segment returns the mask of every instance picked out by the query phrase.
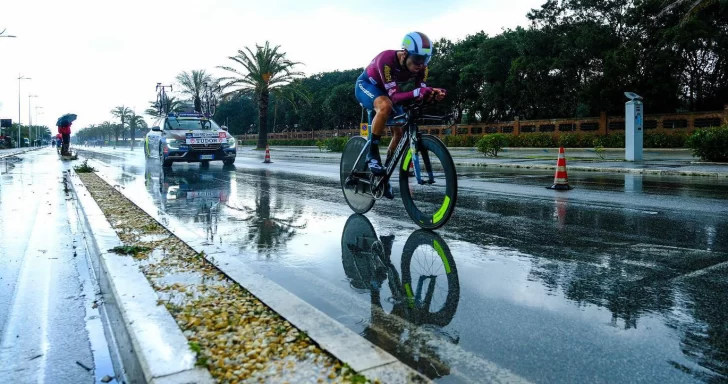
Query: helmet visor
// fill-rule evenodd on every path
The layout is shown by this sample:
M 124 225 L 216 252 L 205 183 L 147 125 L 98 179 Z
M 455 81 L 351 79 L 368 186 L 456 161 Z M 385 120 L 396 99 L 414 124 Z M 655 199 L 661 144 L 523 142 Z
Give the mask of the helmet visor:
M 424 65 L 428 64 L 431 56 L 427 55 L 410 54 L 411 59 L 414 65 Z

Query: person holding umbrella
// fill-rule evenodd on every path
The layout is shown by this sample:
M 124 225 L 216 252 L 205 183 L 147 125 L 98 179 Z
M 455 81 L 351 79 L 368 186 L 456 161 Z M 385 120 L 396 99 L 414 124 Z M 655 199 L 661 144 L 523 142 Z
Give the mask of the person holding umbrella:
M 58 133 L 61 135 L 62 139 L 61 156 L 71 156 L 69 148 L 70 144 L 71 126 L 72 122 L 76 120 L 77 115 L 73 114 L 66 114 L 61 117 L 57 120 Z

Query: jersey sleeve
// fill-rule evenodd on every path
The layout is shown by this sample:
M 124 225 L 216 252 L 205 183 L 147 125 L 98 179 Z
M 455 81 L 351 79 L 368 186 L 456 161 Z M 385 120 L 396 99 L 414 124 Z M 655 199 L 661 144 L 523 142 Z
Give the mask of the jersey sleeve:
M 417 74 L 414 80 L 416 88 L 412 91 L 406 92 L 399 92 L 399 88 L 396 82 L 385 83 L 385 88 L 389 84 L 391 84 L 391 88 L 387 88 L 389 96 L 394 104 L 396 104 L 413 99 L 419 97 L 420 88 L 427 87 L 426 83 L 428 75 L 428 69 L 426 66 L 425 69 L 422 73 Z

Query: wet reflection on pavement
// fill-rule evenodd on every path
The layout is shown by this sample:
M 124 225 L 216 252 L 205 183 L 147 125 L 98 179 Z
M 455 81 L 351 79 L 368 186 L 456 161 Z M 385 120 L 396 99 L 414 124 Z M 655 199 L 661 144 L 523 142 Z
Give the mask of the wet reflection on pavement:
M 352 215 L 342 198 L 335 166 L 327 177 L 315 177 L 279 161 L 267 168 L 241 160 L 232 168 L 178 164 L 170 171 L 136 157 L 84 153 L 95 159 L 103 176 L 115 181 L 131 199 L 147 199 L 159 209 L 164 220 L 174 220 L 238 257 L 258 271 L 438 382 L 481 382 L 489 376 L 517 382 L 719 382 L 728 378 L 728 222 L 724 219 L 728 204 L 720 196 L 720 183 L 687 183 L 671 188 L 677 180 L 630 175 L 584 176 L 585 184 L 567 194 L 554 194 L 535 182 L 544 175 L 512 172 L 501 174 L 464 172 L 456 213 L 445 229 L 434 233 L 417 230 L 401 207 L 401 201 L 380 201 L 367 216 Z M 667 199 L 658 205 L 653 199 Z

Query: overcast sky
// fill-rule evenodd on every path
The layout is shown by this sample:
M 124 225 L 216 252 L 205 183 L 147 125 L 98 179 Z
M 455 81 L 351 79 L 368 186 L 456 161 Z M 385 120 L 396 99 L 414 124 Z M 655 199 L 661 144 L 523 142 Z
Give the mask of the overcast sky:
M 268 40 L 282 47 L 290 59 L 304 63 L 300 69 L 307 74 L 365 66 L 379 51 L 398 48 L 405 33 L 414 30 L 425 32 L 433 41 L 445 37 L 454 41 L 482 30 L 491 35 L 499 33 L 502 29 L 529 25 L 525 15 L 530 9 L 539 7 L 545 0 L 448 0 L 392 1 L 370 0 L 351 1 L 301 0 L 297 1 L 277 0 L 254 1 L 242 0 L 126 0 L 122 1 L 76 0 L 0 0 L 0 30 L 7 28 L 6 34 L 17 35 L 16 39 L 0 38 L 0 117 L 18 119 L 18 73 L 33 79 L 21 83 L 21 122 L 27 125 L 29 117 L 28 94 L 39 95 L 30 100 L 33 122 L 53 126 L 60 115 L 70 112 L 79 114 L 74 129 L 112 119 L 109 112 L 114 106 L 125 105 L 142 114 L 155 95 L 156 82 L 170 83 L 181 70 L 206 69 L 216 75 L 224 74 L 215 66 L 233 63 L 226 57 L 236 54 L 238 49 Z M 36 121 L 36 105 L 43 106 Z

